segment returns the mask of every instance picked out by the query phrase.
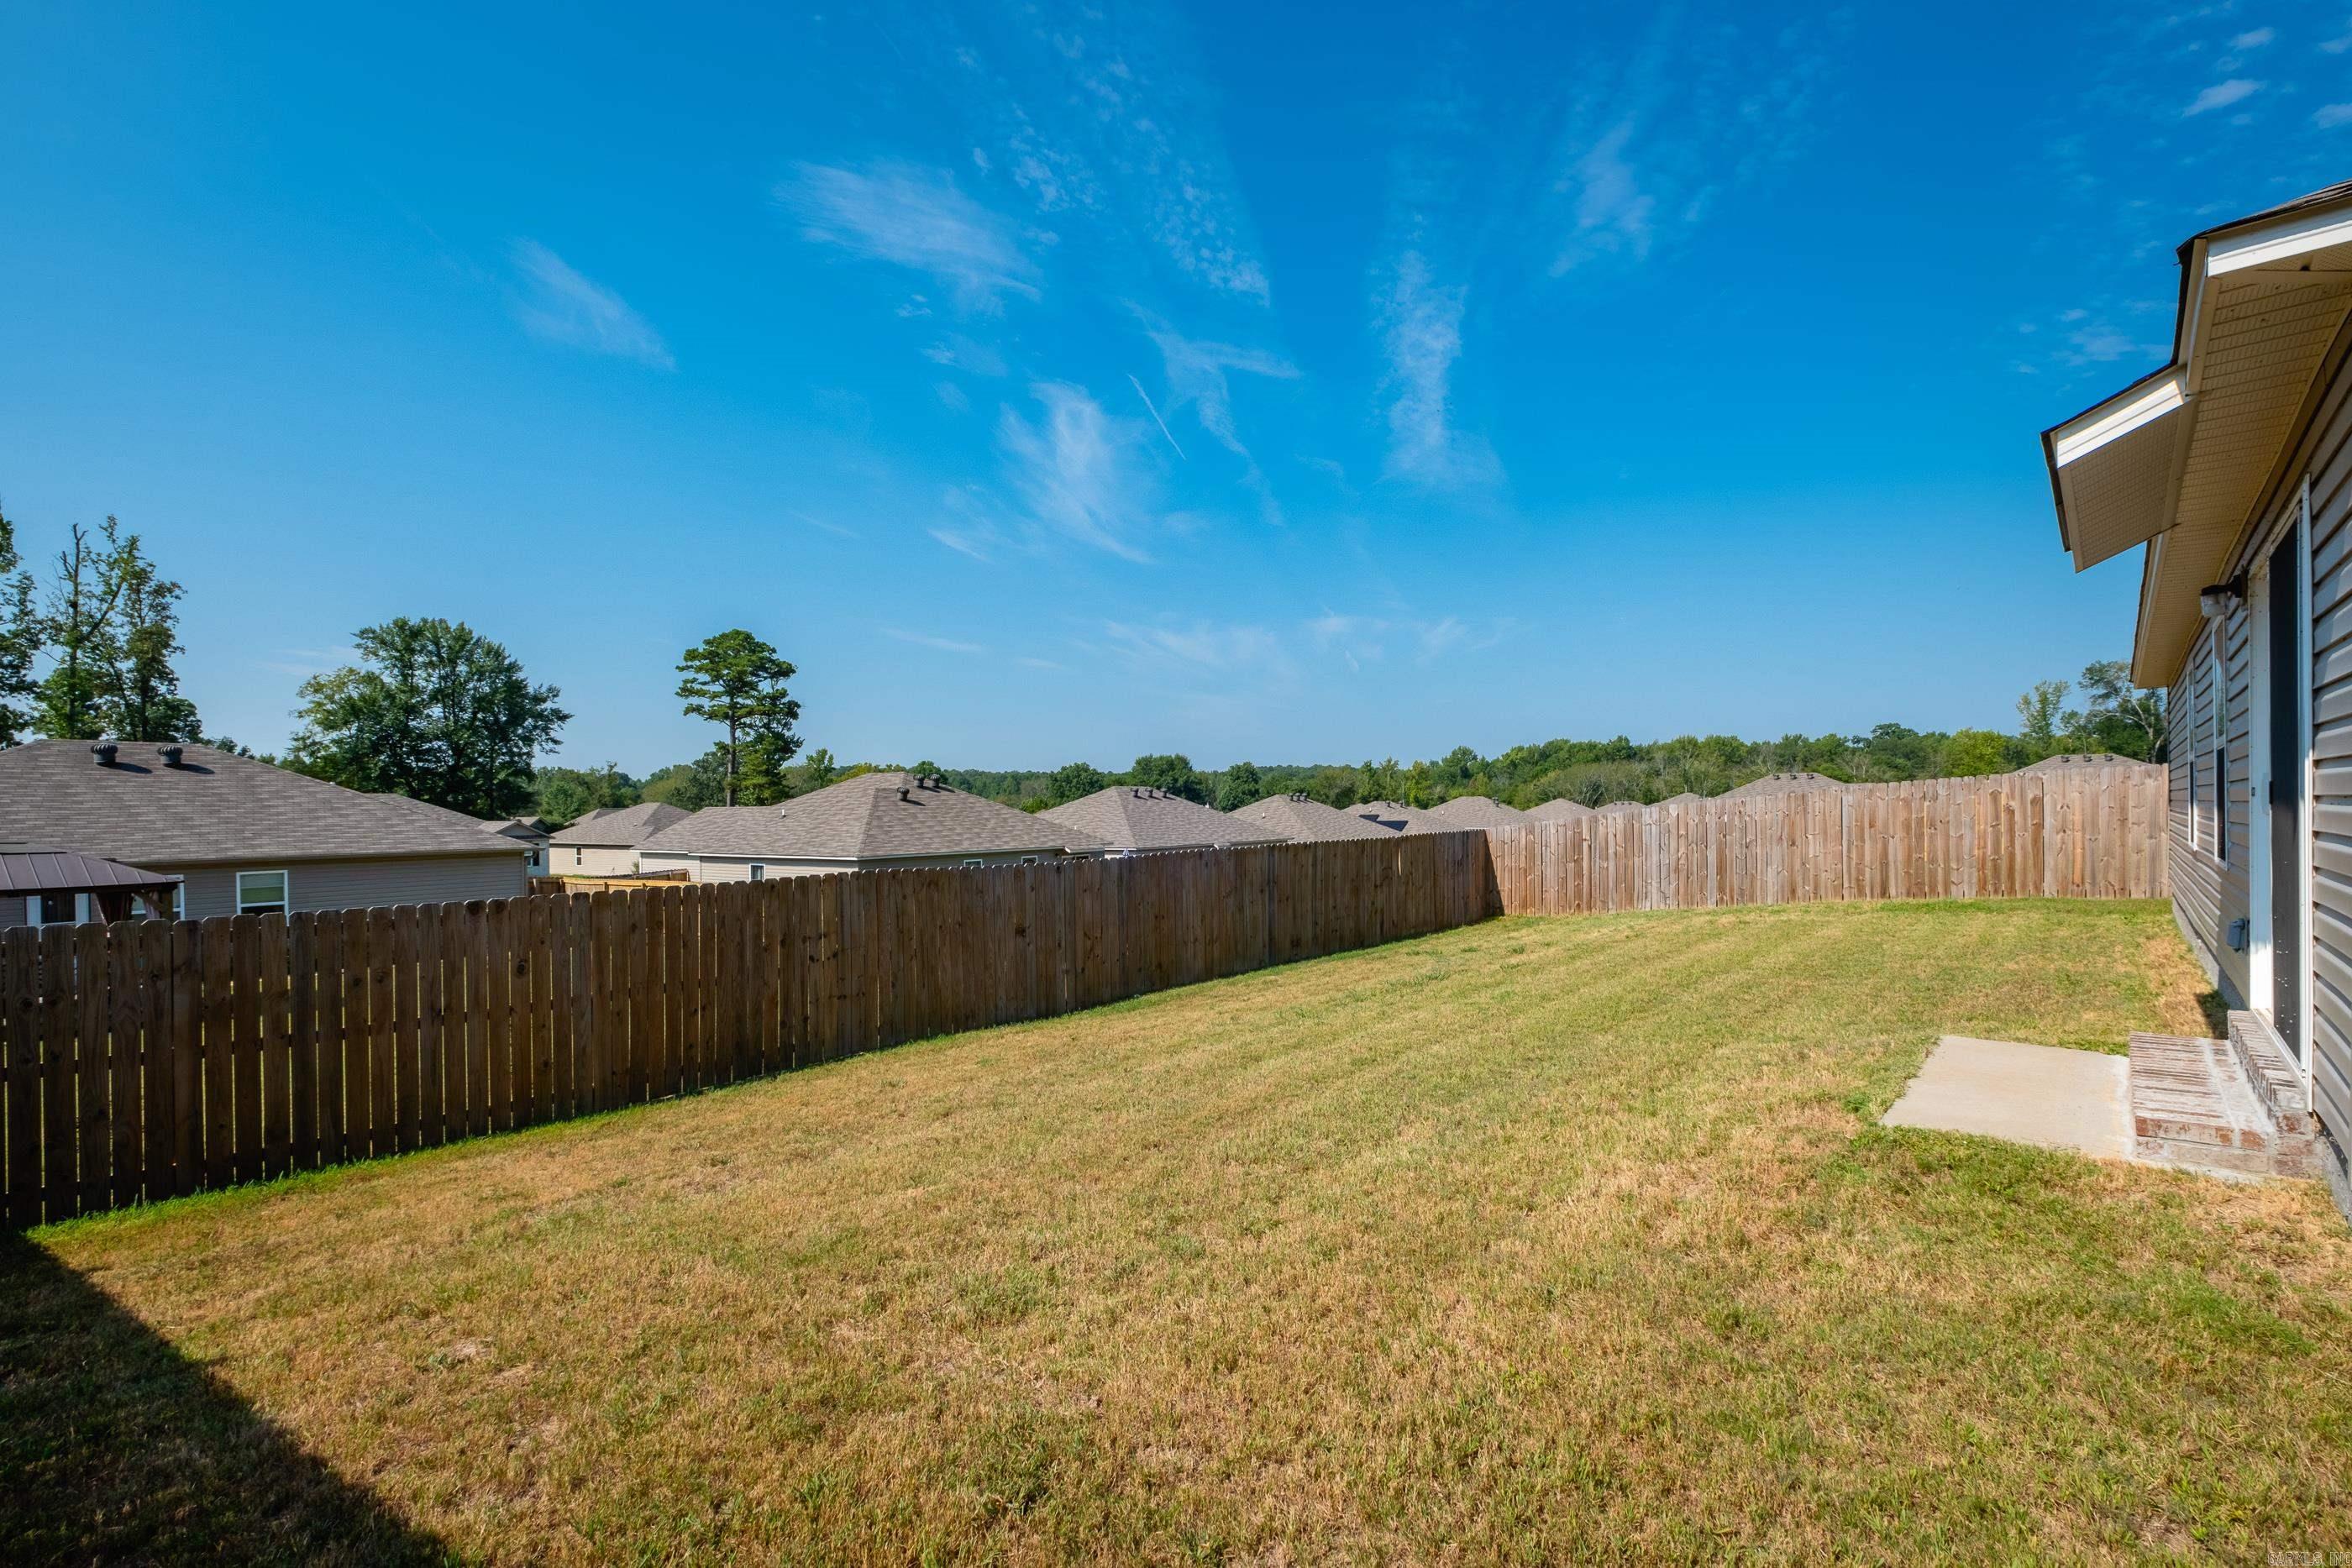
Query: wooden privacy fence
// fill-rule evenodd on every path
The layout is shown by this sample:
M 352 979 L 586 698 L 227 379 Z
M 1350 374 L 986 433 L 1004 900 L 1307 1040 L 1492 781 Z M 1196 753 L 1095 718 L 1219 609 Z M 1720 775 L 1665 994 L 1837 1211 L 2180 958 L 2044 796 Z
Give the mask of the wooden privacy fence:
M 2168 895 L 2166 851 L 2168 772 L 2161 765 L 2118 764 L 1901 784 L 1849 786 L 1780 795 L 1727 797 L 1494 831 L 1495 876 L 1505 914 L 1565 914 L 1835 900 L 2032 896 L 2158 897 Z
M 698 1090 L 923 1036 L 1070 1011 L 1138 993 L 1467 924 L 1496 909 L 1485 836 L 1459 833 L 1029 865 L 878 872 L 457 904 L 0 930 L 0 1061 L 5 1061 L 5 1214 L 21 1225 L 407 1150 Z

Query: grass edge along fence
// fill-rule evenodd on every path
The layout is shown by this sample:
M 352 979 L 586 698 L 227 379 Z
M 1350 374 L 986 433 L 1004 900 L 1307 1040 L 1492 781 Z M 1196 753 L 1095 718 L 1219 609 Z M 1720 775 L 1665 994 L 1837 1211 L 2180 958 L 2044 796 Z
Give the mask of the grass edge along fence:
M 453 1142 L 702 1090 L 919 1038 L 1064 1013 L 1146 992 L 1469 924 L 1496 912 L 1485 836 L 1468 832 L 994 867 L 890 870 L 447 904 L 0 930 L 0 1019 L 6 1221 L 22 1226 Z
M 2117 766 L 1702 801 L 1513 829 L 1001 867 L 882 871 L 456 904 L 0 931 L 0 1157 L 6 1221 L 25 1225 L 456 1141 L 709 1088 L 929 1035 L 1066 1012 L 1153 990 L 1466 925 L 1499 913 L 1553 914 L 1851 899 L 1996 896 L 2149 897 L 2166 894 L 2166 772 L 2161 767 Z

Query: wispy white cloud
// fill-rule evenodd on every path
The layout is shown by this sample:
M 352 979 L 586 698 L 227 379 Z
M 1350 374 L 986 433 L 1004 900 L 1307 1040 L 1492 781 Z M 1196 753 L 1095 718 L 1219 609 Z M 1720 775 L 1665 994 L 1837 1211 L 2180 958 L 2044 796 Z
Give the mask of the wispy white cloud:
M 2332 129 L 2352 121 L 2352 102 L 2324 105 L 2313 114 L 2313 121 L 2318 128 Z
M 2234 105 L 2260 91 L 2265 83 L 2238 77 L 2207 87 L 2196 96 L 2182 112 L 2184 119 Z
M 518 239 L 509 246 L 509 258 L 524 287 L 515 304 L 517 319 L 536 338 L 594 353 L 629 359 L 665 371 L 675 370 L 675 359 L 658 333 L 616 293 L 583 276 L 546 246 L 532 239 Z
M 1328 610 L 1307 622 L 1305 629 L 1317 653 L 1338 654 L 1353 671 L 1385 658 L 1391 639 L 1402 639 L 1421 664 L 1427 664 L 1454 653 L 1480 651 L 1496 644 L 1515 624 L 1507 618 L 1476 625 L 1451 613 L 1434 619 L 1337 613 Z
M 1035 424 L 1009 405 L 1001 413 L 997 434 L 1012 485 L 1034 521 L 1044 528 L 1138 562 L 1150 559 L 1137 537 L 1153 523 L 1153 482 L 1142 462 L 1143 422 L 1108 415 L 1084 388 L 1061 382 L 1040 382 L 1030 389 L 1044 413 Z
M 928 273 L 943 282 L 967 309 L 995 310 L 1005 294 L 1039 298 L 1042 276 L 1013 225 L 959 189 L 950 174 L 902 162 L 880 162 L 857 170 L 803 163 L 773 192 L 776 200 L 800 218 L 804 237 L 841 246 L 854 254 Z
M 1630 118 L 1620 120 L 1580 156 L 1557 187 L 1572 197 L 1573 230 L 1550 266 L 1553 276 L 1560 276 L 1585 260 L 1602 254 L 1623 255 L 1638 260 L 1649 254 L 1656 198 L 1643 191 L 1624 153 L 1634 131 L 1634 121 Z
M 959 333 L 950 333 L 925 349 L 924 355 L 938 364 L 987 377 L 1003 377 L 1009 369 L 1001 353 L 992 347 Z
M 949 10 L 927 16 L 922 31 L 947 67 L 941 79 L 988 121 L 987 145 L 972 150 L 973 166 L 1013 185 L 1045 216 L 1079 215 L 1086 228 L 1113 246 L 1157 255 L 1188 279 L 1217 293 L 1265 302 L 1271 287 L 1217 124 L 1218 110 L 1181 16 L 1166 7 L 1103 8 L 1082 0 L 1037 0 L 1011 13 Z
M 1180 459 L 1189 460 L 1168 425 L 1166 421 L 1137 377 L 1130 373 L 1128 379 L 1163 436 Z
M 2261 26 L 2237 35 L 2231 39 L 2230 46 L 2233 50 L 2248 51 L 2267 46 L 2275 39 L 2275 29 L 2269 26 Z
M 1385 387 L 1391 398 L 1387 412 L 1389 437 L 1384 474 L 1437 488 L 1492 483 L 1501 476 L 1500 465 L 1485 439 L 1456 429 L 1452 416 L 1452 373 L 1462 349 L 1462 327 L 1466 290 L 1461 286 L 1444 287 L 1433 279 L 1428 263 L 1418 251 L 1407 251 L 1398 261 L 1387 289 L 1377 303 L 1388 367 Z
M 934 392 L 942 404 L 952 412 L 960 413 L 968 411 L 971 405 L 969 396 L 961 386 L 951 382 L 942 381 L 934 384 Z
M 858 538 L 856 531 L 840 524 L 822 518 L 797 508 L 786 507 L 786 513 L 808 527 L 846 538 Z
M 1202 430 L 1243 461 L 1243 485 L 1255 496 L 1265 521 L 1282 523 L 1281 508 L 1260 465 L 1240 434 L 1233 407 L 1231 375 L 1237 373 L 1277 380 L 1297 379 L 1299 370 L 1282 356 L 1262 350 L 1192 339 L 1146 316 L 1147 334 L 1161 355 L 1171 416 L 1189 407 Z
M 968 655 L 984 654 L 990 652 L 985 645 L 893 627 L 884 627 L 886 634 L 898 641 L 940 651 Z
M 2332 55 L 2343 53 L 2352 48 L 2352 30 L 2336 37 L 2323 41 L 2319 46 L 2322 51 Z
M 1269 668 L 1284 664 L 1286 658 L 1278 636 L 1262 626 L 1194 621 L 1181 623 L 1139 624 L 1108 621 L 1102 629 L 1114 649 L 1138 663 L 1159 664 L 1173 661 L 1207 670 L 1223 672 L 1251 668 Z
M 1023 667 L 1042 670 L 1065 670 L 1066 666 L 1055 661 L 1033 656 L 1019 656 L 1013 662 Z

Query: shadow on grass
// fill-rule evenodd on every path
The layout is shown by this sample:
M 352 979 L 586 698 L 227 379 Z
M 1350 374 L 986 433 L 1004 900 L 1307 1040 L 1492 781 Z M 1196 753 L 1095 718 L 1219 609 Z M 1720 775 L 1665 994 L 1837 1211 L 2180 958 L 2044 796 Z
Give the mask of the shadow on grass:
M 0 1231 L 0 1541 L 10 1563 L 65 1562 L 360 1563 L 445 1563 L 454 1555 L 440 1542 L 404 1524 L 369 1492 L 346 1481 L 89 1281 L 23 1236 Z
M 2229 1038 L 2228 1003 L 2218 990 L 2210 988 L 2200 993 L 2198 999 L 2206 1025 L 2209 1038 L 2225 1040 Z

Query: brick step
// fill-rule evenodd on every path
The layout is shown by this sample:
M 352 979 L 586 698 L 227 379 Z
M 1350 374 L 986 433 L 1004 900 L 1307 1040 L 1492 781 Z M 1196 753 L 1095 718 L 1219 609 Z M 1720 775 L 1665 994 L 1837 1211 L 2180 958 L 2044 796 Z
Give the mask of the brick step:
M 2318 1174 L 2317 1152 L 2306 1113 L 2296 1117 L 2299 1081 L 2281 1083 L 2259 1056 L 2263 1041 L 2242 1042 L 2234 1026 L 2231 1040 L 2135 1033 L 2129 1039 L 2131 1119 L 2137 1152 L 2142 1156 L 2197 1166 L 2260 1175 L 2308 1176 Z M 2285 1114 L 2273 1114 L 2273 1096 Z M 2248 1071 L 2250 1055 L 2261 1071 Z

